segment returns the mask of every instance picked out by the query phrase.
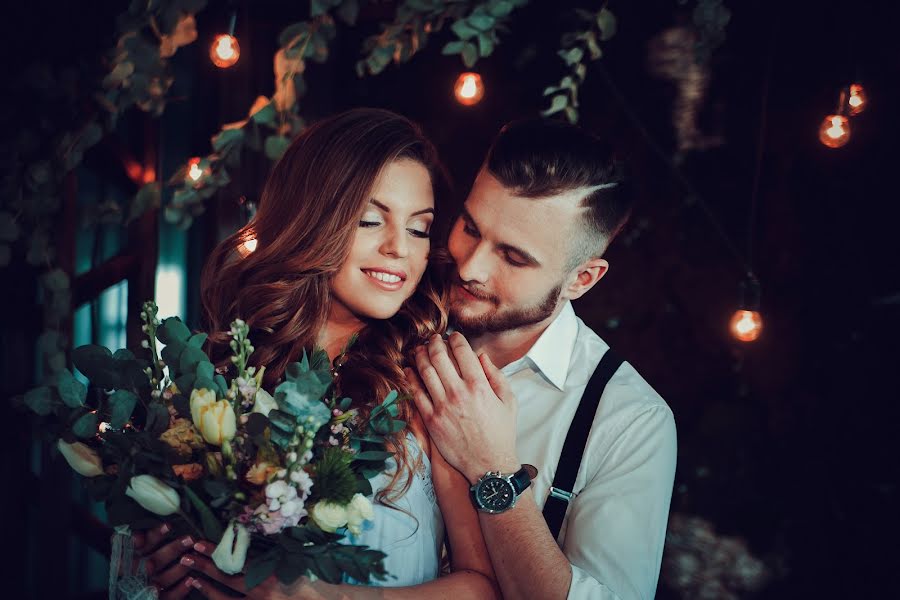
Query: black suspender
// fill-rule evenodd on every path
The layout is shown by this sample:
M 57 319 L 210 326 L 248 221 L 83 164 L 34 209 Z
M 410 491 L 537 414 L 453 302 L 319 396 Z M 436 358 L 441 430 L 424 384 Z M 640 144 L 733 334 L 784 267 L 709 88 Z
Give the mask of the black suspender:
M 543 510 L 543 515 L 554 538 L 557 538 L 570 501 L 575 496 L 574 489 L 575 482 L 587 441 L 602 394 L 609 380 L 622 364 L 623 360 L 613 353 L 610 348 L 603 356 L 587 385 L 568 431 L 551 488 Z

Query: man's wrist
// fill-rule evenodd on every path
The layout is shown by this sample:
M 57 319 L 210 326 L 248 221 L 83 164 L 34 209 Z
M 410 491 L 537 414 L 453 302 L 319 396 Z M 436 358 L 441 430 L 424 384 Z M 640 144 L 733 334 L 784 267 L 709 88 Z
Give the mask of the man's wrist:
M 521 467 L 521 463 L 516 459 L 499 461 L 490 464 L 486 463 L 480 463 L 476 466 L 471 467 L 462 472 L 472 486 L 476 483 L 489 472 L 499 472 L 503 474 L 512 474 L 518 471 Z

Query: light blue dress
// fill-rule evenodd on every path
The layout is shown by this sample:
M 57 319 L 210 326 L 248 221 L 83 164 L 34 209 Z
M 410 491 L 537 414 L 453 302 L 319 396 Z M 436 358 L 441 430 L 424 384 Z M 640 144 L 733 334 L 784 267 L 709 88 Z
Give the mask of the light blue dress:
M 436 579 L 440 573 L 442 544 L 444 540 L 444 524 L 433 487 L 431 466 L 428 456 L 422 452 L 413 434 L 408 432 L 406 438 L 410 461 L 414 464 L 421 453 L 422 460 L 409 488 L 403 496 L 393 501 L 393 507 L 374 501 L 374 520 L 365 523 L 360 535 L 348 534 L 347 543 L 366 546 L 383 551 L 387 556 L 384 563 L 389 578 L 376 584 L 385 587 L 411 586 Z M 388 485 L 396 468 L 396 462 L 389 458 L 386 470 L 369 481 L 376 494 Z M 402 488 L 405 482 L 402 476 L 397 485 Z

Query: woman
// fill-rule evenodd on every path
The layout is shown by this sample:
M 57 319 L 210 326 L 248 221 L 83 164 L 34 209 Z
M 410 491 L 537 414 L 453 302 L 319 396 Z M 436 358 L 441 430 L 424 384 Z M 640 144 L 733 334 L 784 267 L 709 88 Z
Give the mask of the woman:
M 223 241 L 212 253 L 201 279 L 203 305 L 209 324 L 211 357 L 227 364 L 228 325 L 236 316 L 247 320 L 256 349 L 252 361 L 266 365 L 264 384 L 270 390 L 283 375 L 286 365 L 299 359 L 304 348 L 323 347 L 336 366 L 339 392 L 354 399 L 362 415 L 392 389 L 406 390 L 402 368 L 414 347 L 447 326 L 438 275 L 427 269 L 438 165 L 434 149 L 412 122 L 385 110 L 355 109 L 317 123 L 299 136 L 274 168 L 264 188 L 258 213 L 252 223 Z M 431 449 L 427 435 L 410 402 L 401 404 L 401 418 L 410 425 L 392 440 L 397 467 L 372 482 L 378 500 L 373 527 L 350 541 L 386 551 L 391 588 L 377 591 L 378 597 L 420 597 L 425 594 L 442 596 L 489 597 L 497 596 L 491 565 L 468 494 L 468 482 Z M 164 599 L 183 597 L 193 586 L 211 598 L 223 597 L 198 571 L 242 591 L 243 580 L 217 572 L 207 557 L 214 544 L 183 538 L 165 544 L 149 557 L 149 570 Z M 273 598 L 335 593 L 345 597 L 376 595 L 372 588 L 305 583 L 294 590 L 283 590 L 273 577 L 249 593 L 252 598 Z M 450 549 L 451 575 L 437 579 L 445 528 Z M 143 546 L 152 547 L 162 531 L 150 534 Z M 242 248 L 250 238 L 258 243 L 252 253 Z M 190 547 L 193 551 L 172 562 Z M 353 336 L 357 340 L 344 352 Z

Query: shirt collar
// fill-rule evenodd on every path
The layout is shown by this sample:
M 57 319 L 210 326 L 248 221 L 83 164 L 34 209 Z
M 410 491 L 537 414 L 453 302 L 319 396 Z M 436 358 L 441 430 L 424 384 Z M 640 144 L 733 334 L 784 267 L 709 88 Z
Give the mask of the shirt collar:
M 577 318 L 570 302 L 567 301 L 564 307 L 522 359 L 515 361 L 512 365 L 521 365 L 528 360 L 549 382 L 562 391 L 566 381 L 572 354 L 577 336 L 578 326 Z

